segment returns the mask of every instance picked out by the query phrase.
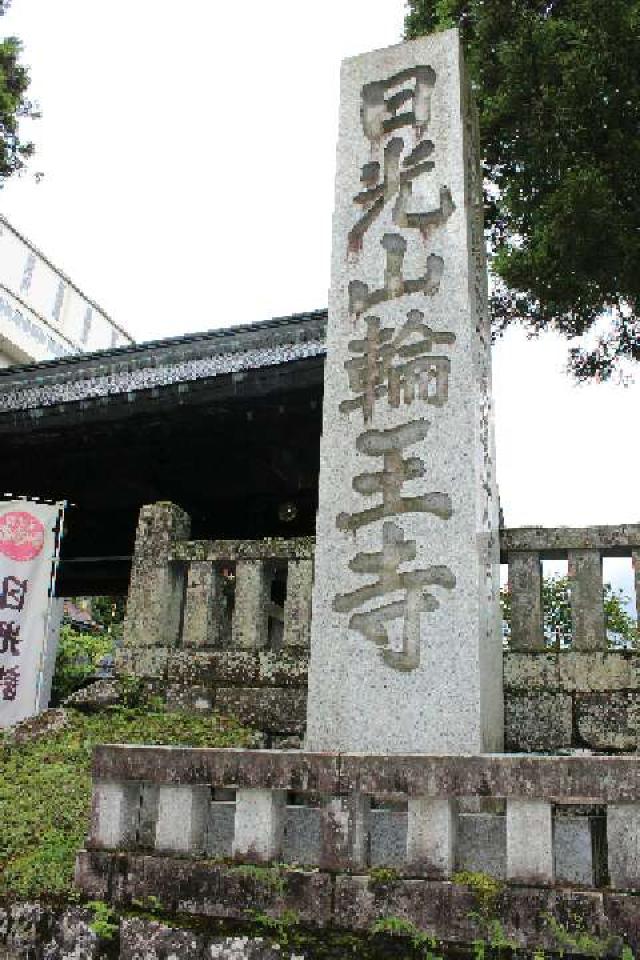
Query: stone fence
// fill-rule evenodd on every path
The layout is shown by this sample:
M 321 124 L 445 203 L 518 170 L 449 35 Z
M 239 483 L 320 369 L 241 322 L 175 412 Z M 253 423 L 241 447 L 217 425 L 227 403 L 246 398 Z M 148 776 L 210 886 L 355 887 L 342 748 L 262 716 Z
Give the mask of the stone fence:
M 313 538 L 259 540 L 190 541 L 190 519 L 181 509 L 167 502 L 144 507 L 140 514 L 125 625 L 124 644 L 117 661 L 118 670 L 153 678 L 163 683 L 169 706 L 176 708 L 215 709 L 270 733 L 276 746 L 304 730 L 314 548 Z M 511 607 L 511 631 L 504 661 L 506 747 L 515 750 L 553 750 L 577 747 L 612 751 L 636 750 L 640 700 L 640 655 L 634 651 L 609 649 L 603 605 L 602 557 L 632 556 L 636 580 L 636 602 L 640 604 L 640 524 L 613 527 L 502 529 L 501 558 L 508 564 Z M 574 640 L 569 648 L 554 651 L 545 645 L 542 602 L 542 560 L 567 559 Z
M 92 826 L 86 850 L 252 864 L 294 863 L 332 872 L 365 872 L 372 866 L 392 867 L 400 877 L 448 879 L 458 870 L 480 870 L 516 884 L 551 885 L 564 883 L 629 891 L 640 889 L 640 762 L 637 757 L 577 757 L 509 755 L 454 756 L 381 756 L 318 754 L 295 751 L 233 750 L 162 747 L 103 746 L 95 749 Z M 492 813 L 469 813 L 473 798 L 480 797 Z

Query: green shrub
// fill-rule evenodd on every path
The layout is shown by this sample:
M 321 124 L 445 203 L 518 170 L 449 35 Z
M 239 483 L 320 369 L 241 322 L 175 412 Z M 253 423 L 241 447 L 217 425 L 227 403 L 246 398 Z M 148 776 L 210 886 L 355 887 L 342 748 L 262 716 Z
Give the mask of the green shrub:
M 51 701 L 52 705 L 57 706 L 74 692 L 82 688 L 96 672 L 100 659 L 114 651 L 114 641 L 113 636 L 106 634 L 95 635 L 76 631 L 73 627 L 63 624 L 60 630 L 60 637 L 52 686 Z
M 208 715 L 179 713 L 155 713 L 146 708 L 139 710 L 116 709 L 91 715 L 69 710 L 69 724 L 57 732 L 28 743 L 16 744 L 0 739 L 0 897 L 25 899 L 69 896 L 72 892 L 75 854 L 83 847 L 89 824 L 91 785 L 91 758 L 94 745 L 105 742 L 224 747 L 252 745 L 252 733 L 230 719 Z

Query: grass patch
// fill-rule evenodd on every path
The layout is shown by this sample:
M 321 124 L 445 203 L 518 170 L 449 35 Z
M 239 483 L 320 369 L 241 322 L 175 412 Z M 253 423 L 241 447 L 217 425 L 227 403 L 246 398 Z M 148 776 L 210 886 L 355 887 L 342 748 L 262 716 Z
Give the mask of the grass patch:
M 0 897 L 57 899 L 71 896 L 75 854 L 83 846 L 89 824 L 91 788 L 91 758 L 93 746 L 100 743 L 115 743 L 217 747 L 251 746 L 253 734 L 231 719 L 179 713 L 151 712 L 147 709 L 115 709 L 92 715 L 69 710 L 69 724 L 59 731 L 32 742 L 18 745 L 0 740 Z

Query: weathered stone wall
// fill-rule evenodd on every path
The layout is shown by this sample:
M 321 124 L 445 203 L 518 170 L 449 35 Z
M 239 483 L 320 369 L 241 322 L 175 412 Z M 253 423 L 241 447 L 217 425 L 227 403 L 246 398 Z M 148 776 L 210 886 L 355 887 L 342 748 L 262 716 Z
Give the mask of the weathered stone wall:
M 572 748 L 586 748 L 605 752 L 636 751 L 638 744 L 638 726 L 640 699 L 640 653 L 633 651 L 584 651 L 564 650 L 557 653 L 509 651 L 504 654 L 505 712 L 505 749 L 516 751 L 554 751 Z
M 5 960 L 95 960 L 106 955 L 107 948 L 91 927 L 93 916 L 91 910 L 78 906 L 54 907 L 34 902 L 27 902 L 8 905 L 0 909 L 0 959 Z

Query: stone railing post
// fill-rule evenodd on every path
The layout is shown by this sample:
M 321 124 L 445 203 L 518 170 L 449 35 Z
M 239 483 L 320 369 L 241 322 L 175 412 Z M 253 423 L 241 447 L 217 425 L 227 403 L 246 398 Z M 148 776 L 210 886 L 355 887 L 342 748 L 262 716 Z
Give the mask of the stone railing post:
M 539 552 L 514 552 L 508 554 L 508 571 L 511 608 L 511 629 L 510 646 L 512 650 L 525 651 L 543 649 L 545 645 L 543 620 L 541 562 Z
M 568 550 L 568 571 L 573 631 L 573 649 L 583 651 L 607 649 L 603 595 L 602 568 L 602 559 L 599 551 L 583 549 Z
M 110 849 L 126 848 L 135 845 L 139 810 L 141 784 L 134 782 L 124 782 L 113 781 L 94 783 L 92 799 L 92 812 L 89 842 L 91 847 Z
M 320 866 L 326 869 L 353 869 L 367 867 L 369 860 L 370 836 L 370 816 L 371 802 L 369 796 L 357 792 L 347 796 L 331 797 L 325 799 L 321 808 L 321 837 Z
M 254 649 L 264 648 L 268 642 L 268 615 L 267 604 L 270 599 L 269 592 L 270 580 L 265 562 L 261 560 L 238 560 L 236 565 L 235 598 L 232 627 L 232 645 L 237 648 Z
M 606 811 L 607 823 L 607 842 L 609 879 L 613 889 L 640 890 L 640 804 L 629 803 L 627 804 L 609 804 Z
M 204 855 L 206 847 L 206 831 L 211 794 L 210 787 L 172 784 L 162 784 L 159 790 L 156 828 L 155 833 L 155 850 L 159 852 L 176 853 L 186 853 L 194 855 Z
M 406 858 L 408 871 L 415 874 L 446 879 L 451 876 L 455 869 L 455 857 L 457 830 L 457 800 L 445 797 L 434 797 L 418 796 L 408 798 L 407 842 Z
M 235 822 L 232 852 L 235 859 L 257 862 L 269 862 L 281 858 L 284 833 L 284 823 L 286 812 L 286 791 L 266 789 L 237 789 L 236 794 Z
M 311 609 L 313 578 L 313 561 L 309 559 L 289 560 L 287 574 L 287 589 L 284 610 L 284 647 L 289 648 L 309 649 L 309 644 L 311 621 Z
M 507 880 L 530 884 L 552 884 L 554 879 L 553 833 L 552 810 L 551 804 L 545 801 L 533 800 L 507 799 L 506 846 L 507 859 L 506 870 Z
M 223 579 L 215 564 L 207 561 L 192 561 L 189 565 L 186 581 L 186 589 L 182 639 L 182 646 L 197 648 L 220 644 L 222 612 L 224 608 Z
M 142 507 L 139 517 L 124 626 L 123 647 L 117 652 L 116 671 L 140 676 L 159 677 L 164 674 L 169 650 L 178 643 L 183 601 L 184 579 L 183 565 L 170 560 L 173 546 L 177 540 L 188 539 L 190 531 L 190 517 L 174 503 L 162 502 Z

